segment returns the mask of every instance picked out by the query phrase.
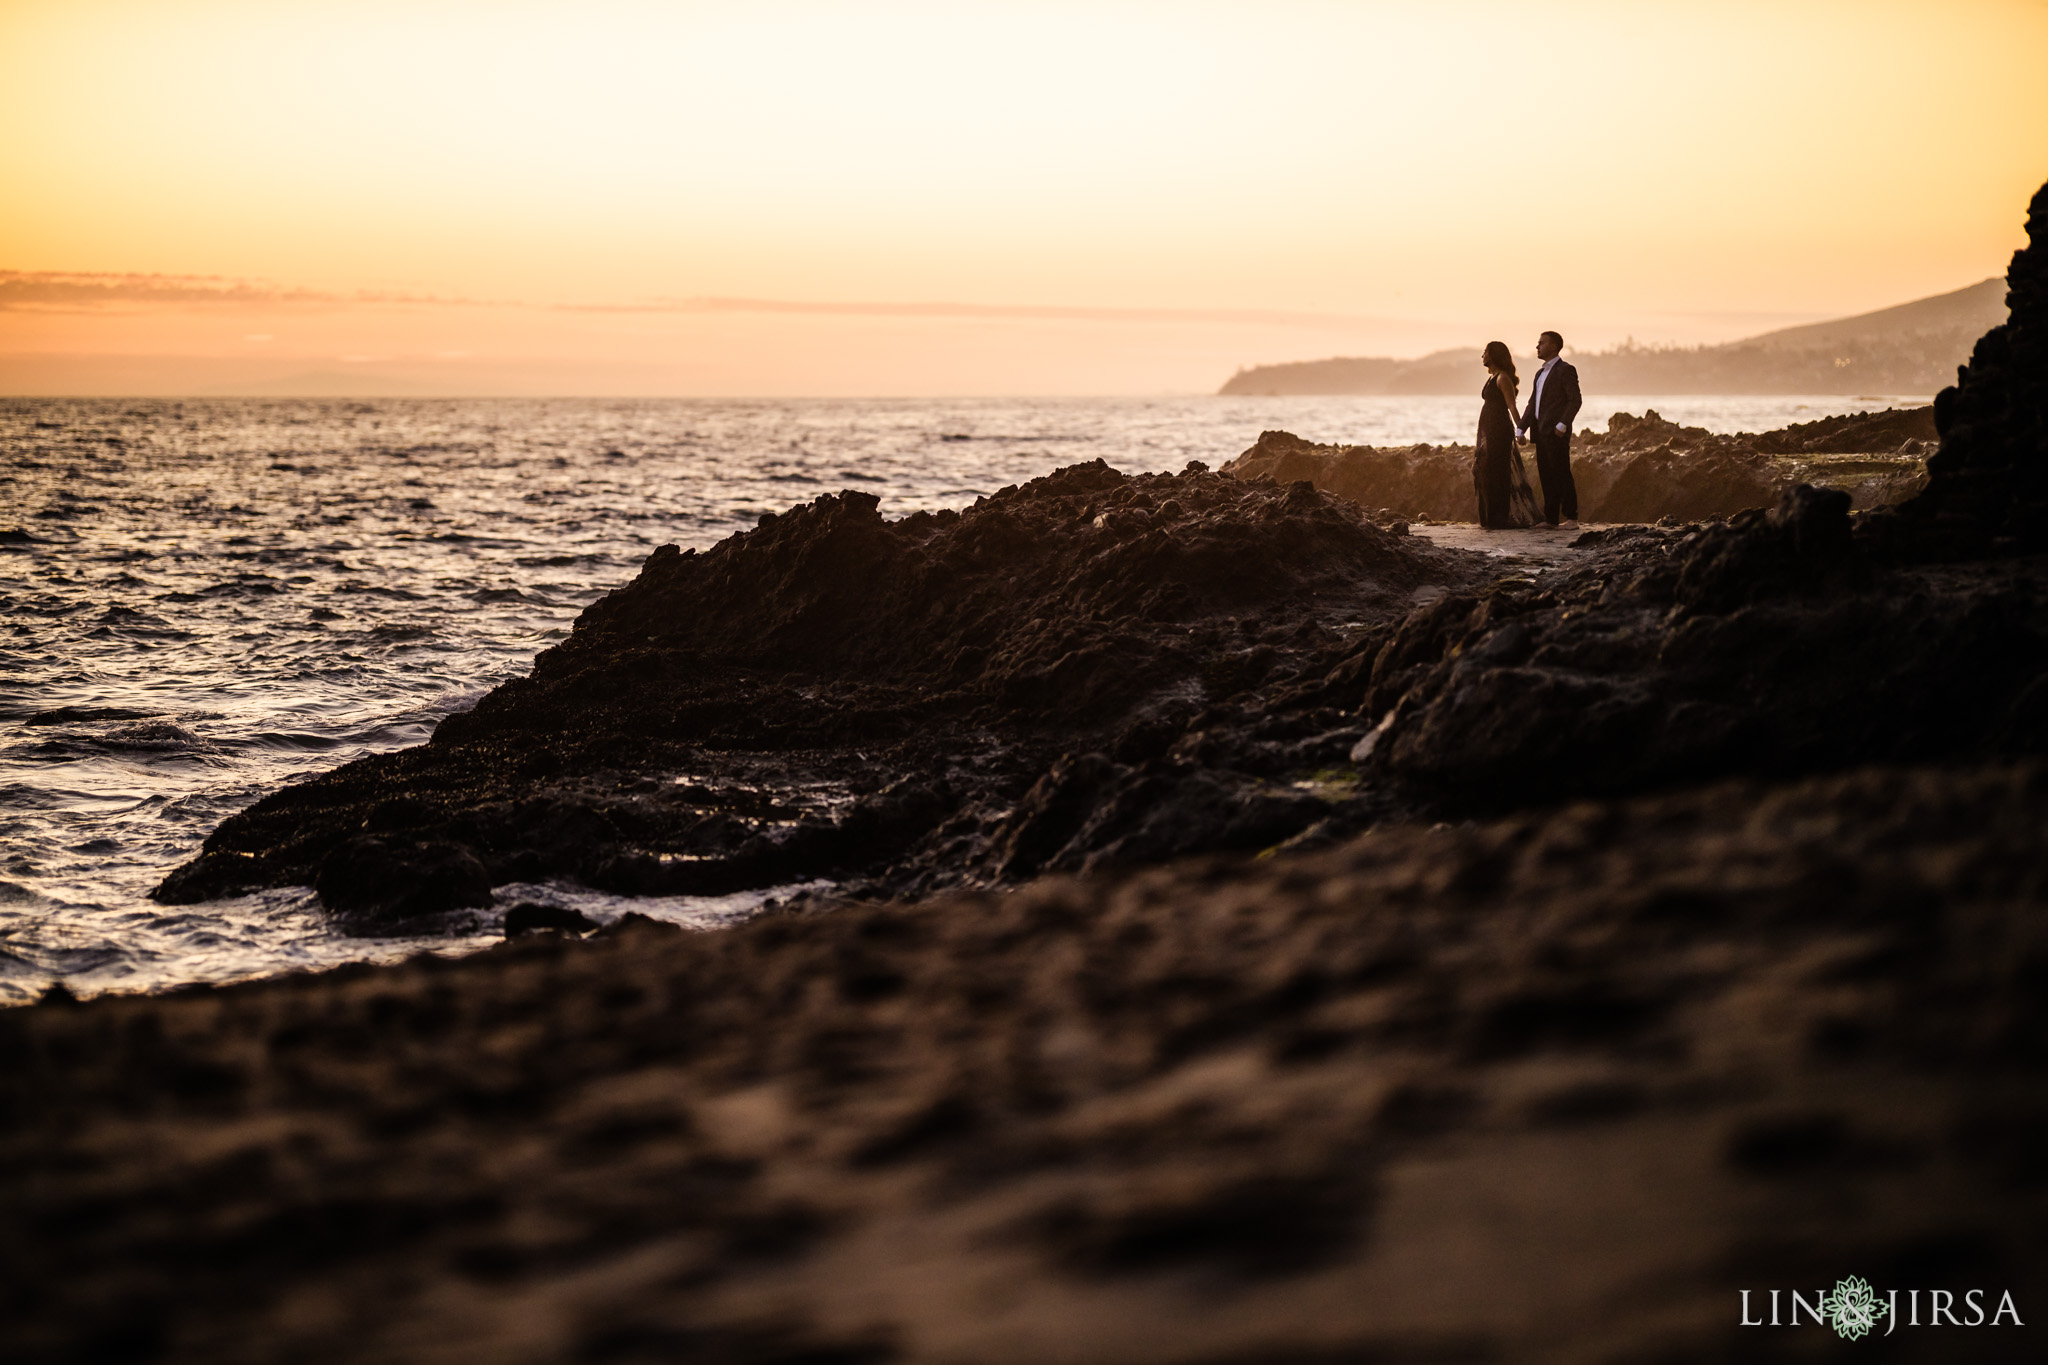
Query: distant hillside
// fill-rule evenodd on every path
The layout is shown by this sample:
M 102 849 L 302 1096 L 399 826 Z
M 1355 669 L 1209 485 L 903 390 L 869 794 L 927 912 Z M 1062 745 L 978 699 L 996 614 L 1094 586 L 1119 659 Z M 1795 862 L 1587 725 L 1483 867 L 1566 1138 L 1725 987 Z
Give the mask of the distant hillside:
M 1951 383 L 1979 335 L 2007 318 L 2004 280 L 1990 279 L 1964 289 L 1857 316 L 1780 330 L 1722 345 L 1693 347 L 1623 345 L 1605 352 L 1569 352 L 1586 389 L 1607 393 L 1666 394 L 1698 393 L 1931 394 Z M 1463 394 L 1481 384 L 1476 343 L 1414 359 L 1341 358 L 1260 366 L 1240 371 L 1219 392 L 1238 395 L 1382 394 Z M 1525 371 L 1534 357 L 1516 357 Z
M 1995 277 L 1962 289 L 1857 316 L 1773 331 L 1730 346 L 1764 345 L 1779 349 L 1850 344 L 1908 336 L 1942 335 L 1962 330 L 1970 332 L 1972 341 L 1986 330 L 2007 320 L 2006 281 Z

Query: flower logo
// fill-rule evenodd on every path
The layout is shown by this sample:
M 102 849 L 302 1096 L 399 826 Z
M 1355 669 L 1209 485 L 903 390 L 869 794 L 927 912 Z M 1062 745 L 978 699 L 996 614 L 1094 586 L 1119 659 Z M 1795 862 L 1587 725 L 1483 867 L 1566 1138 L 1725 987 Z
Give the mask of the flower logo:
M 1878 1298 L 1871 1286 L 1860 1277 L 1851 1276 L 1839 1280 L 1832 1292 L 1822 1298 L 1820 1308 L 1839 1336 L 1851 1340 L 1859 1339 L 1869 1332 L 1889 1310 Z

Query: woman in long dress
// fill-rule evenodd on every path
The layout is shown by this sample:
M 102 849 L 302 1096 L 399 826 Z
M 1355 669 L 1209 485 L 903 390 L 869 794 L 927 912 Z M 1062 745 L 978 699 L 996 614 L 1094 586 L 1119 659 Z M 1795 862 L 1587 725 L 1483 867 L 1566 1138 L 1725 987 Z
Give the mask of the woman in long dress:
M 1511 354 L 1505 344 L 1495 340 L 1486 346 L 1481 359 L 1491 376 L 1481 391 L 1482 405 L 1477 434 L 1473 474 L 1481 526 L 1486 528 L 1503 529 L 1532 526 L 1541 516 L 1528 480 L 1515 437 L 1514 420 L 1518 383 Z

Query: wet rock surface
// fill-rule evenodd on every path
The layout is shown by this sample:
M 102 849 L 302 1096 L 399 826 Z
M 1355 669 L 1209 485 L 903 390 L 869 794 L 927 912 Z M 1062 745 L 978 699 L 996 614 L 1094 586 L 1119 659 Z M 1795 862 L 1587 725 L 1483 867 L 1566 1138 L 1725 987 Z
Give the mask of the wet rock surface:
M 1774 504 L 1781 492 L 1805 482 L 1847 491 L 1858 511 L 1903 502 L 1923 490 L 1936 431 L 1932 407 L 1823 418 L 1767 433 L 1724 435 L 1667 421 L 1652 409 L 1641 416 L 1615 412 L 1606 431 L 1577 432 L 1572 451 L 1574 476 L 1586 521 L 1606 523 L 1708 520 Z M 1373 510 L 1381 520 L 1470 521 L 1474 516 L 1470 446 L 1419 446 L 1404 450 L 1311 443 L 1285 432 L 1268 432 L 1223 470 L 1243 479 L 1305 480 Z

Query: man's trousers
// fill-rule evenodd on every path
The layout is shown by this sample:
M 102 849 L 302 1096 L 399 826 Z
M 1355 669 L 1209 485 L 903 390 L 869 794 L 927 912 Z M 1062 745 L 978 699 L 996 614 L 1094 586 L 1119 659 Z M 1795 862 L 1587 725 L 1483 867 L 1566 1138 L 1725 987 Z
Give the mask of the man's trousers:
M 1576 520 L 1578 516 L 1577 494 L 1569 459 L 1570 437 L 1538 432 L 1535 436 L 1537 469 L 1542 488 L 1546 522 L 1555 525 L 1561 520 Z

